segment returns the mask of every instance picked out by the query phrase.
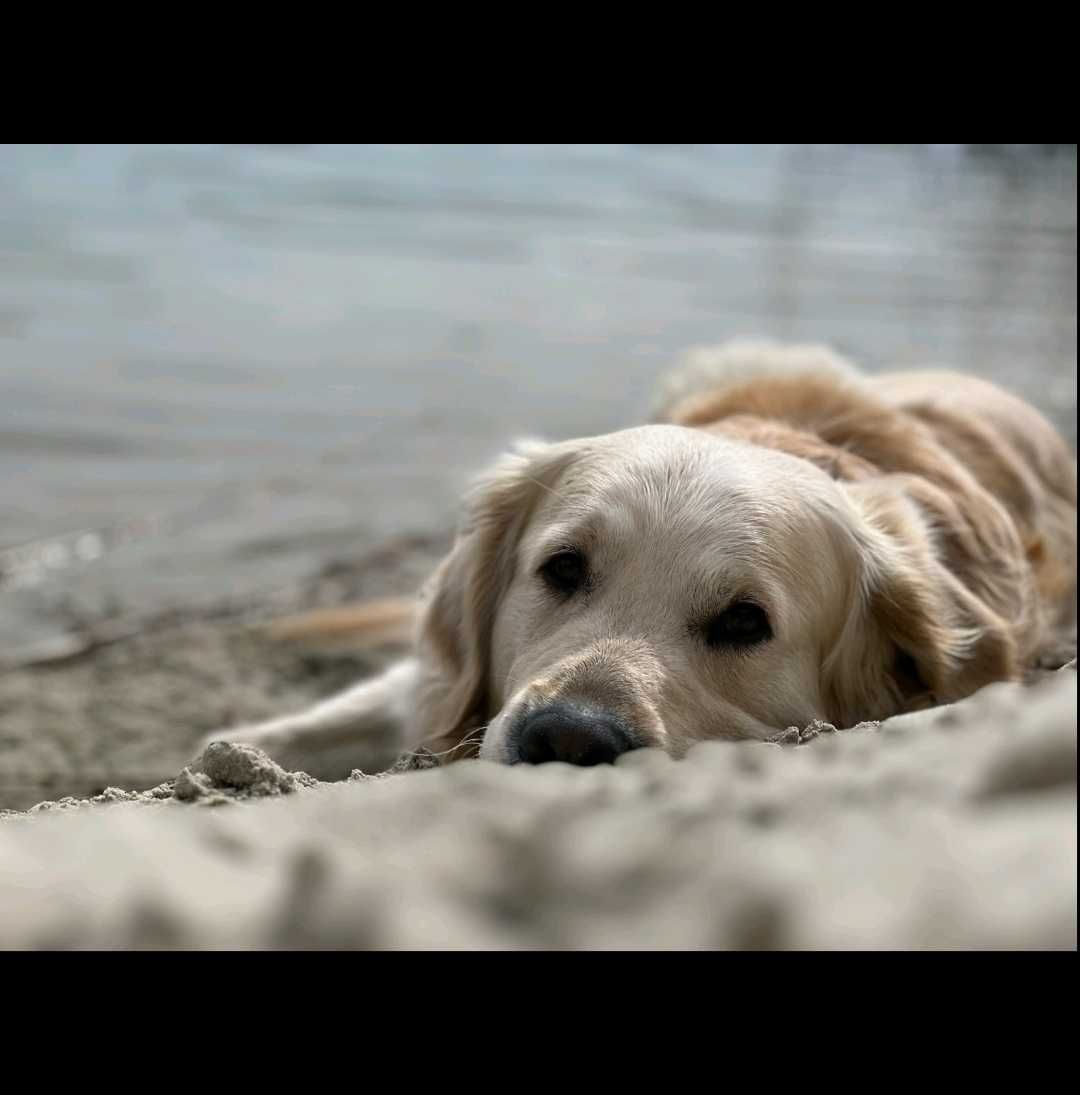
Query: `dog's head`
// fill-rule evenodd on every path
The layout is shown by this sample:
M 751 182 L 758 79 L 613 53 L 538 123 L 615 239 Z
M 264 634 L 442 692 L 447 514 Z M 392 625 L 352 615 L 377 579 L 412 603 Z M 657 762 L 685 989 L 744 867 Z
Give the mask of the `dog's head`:
M 961 696 L 1009 672 L 1011 653 L 1005 628 L 937 561 L 924 524 L 903 492 L 884 482 L 844 483 L 797 456 L 683 426 L 653 425 L 575 442 L 527 445 L 505 458 L 475 490 L 457 543 L 434 577 L 420 624 L 420 720 L 433 749 L 510 763 L 563 760 L 582 765 L 610 760 L 632 747 L 658 746 L 677 756 L 700 739 L 766 738 L 781 729 L 819 718 L 843 725 Z

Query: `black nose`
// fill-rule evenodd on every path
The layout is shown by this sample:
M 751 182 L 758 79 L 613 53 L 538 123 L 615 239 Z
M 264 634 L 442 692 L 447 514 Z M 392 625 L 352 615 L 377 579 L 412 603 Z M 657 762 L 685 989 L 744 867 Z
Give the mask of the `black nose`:
M 611 763 L 620 755 L 635 747 L 630 735 L 612 715 L 590 712 L 565 704 L 558 704 L 538 708 L 528 714 L 517 735 L 517 756 L 519 762 L 535 764 L 557 761 L 583 766 Z

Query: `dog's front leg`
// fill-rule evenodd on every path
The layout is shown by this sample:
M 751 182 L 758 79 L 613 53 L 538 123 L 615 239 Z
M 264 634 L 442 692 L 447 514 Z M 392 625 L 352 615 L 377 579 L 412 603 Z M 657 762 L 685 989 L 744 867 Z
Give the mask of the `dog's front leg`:
M 356 767 L 372 773 L 390 765 L 413 742 L 413 708 L 418 675 L 418 661 L 411 657 L 392 666 L 380 675 L 362 682 L 301 712 L 248 726 L 230 728 L 208 734 L 199 742 L 199 753 L 213 741 L 241 742 L 260 748 L 288 770 L 300 769 L 320 779 L 342 779 Z

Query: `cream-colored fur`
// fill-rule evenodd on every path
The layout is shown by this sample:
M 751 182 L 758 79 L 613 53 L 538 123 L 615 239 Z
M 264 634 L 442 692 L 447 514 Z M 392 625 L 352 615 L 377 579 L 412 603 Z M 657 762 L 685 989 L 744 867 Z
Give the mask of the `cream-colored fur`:
M 386 726 L 391 703 L 402 749 L 421 742 L 450 760 L 472 755 L 513 763 L 508 729 L 524 713 L 557 699 L 603 709 L 632 728 L 637 741 L 678 755 L 704 738 L 759 738 L 818 717 L 843 726 L 962 697 L 991 681 L 1016 678 L 1055 629 L 1075 619 L 1076 469 L 1074 457 L 1044 418 L 1027 405 L 984 381 L 942 372 L 867 377 L 826 347 L 739 342 L 692 352 L 661 388 L 655 423 L 589 439 L 520 445 L 475 486 L 458 539 L 421 598 L 414 659 L 303 714 L 210 737 L 252 741 L 297 760 L 330 740 L 339 760 L 371 725 Z M 746 649 L 711 648 L 702 640 L 702 624 L 736 600 L 748 599 L 766 609 L 773 636 Z M 588 558 L 590 582 L 580 594 L 556 598 L 538 574 L 546 559 L 570 547 Z

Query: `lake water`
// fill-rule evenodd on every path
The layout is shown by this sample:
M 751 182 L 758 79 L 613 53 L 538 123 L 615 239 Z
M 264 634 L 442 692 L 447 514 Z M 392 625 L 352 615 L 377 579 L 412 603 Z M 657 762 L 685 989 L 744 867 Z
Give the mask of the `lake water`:
M 1076 442 L 1076 148 L 973 150 L 958 146 L 472 147 L 468 146 L 0 147 L 0 644 L 10 647 L 62 631 L 65 600 L 145 611 L 267 590 L 398 534 L 452 527 L 461 485 L 515 435 L 565 437 L 632 425 L 646 408 L 655 377 L 683 347 L 743 334 L 830 341 L 871 369 L 945 363 L 1009 384 L 1034 401 Z

